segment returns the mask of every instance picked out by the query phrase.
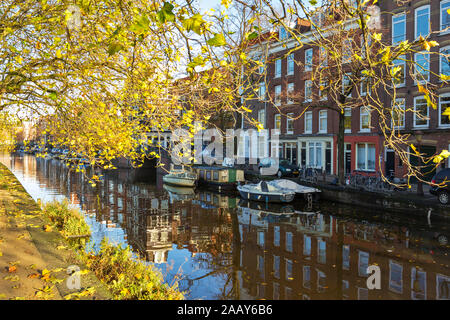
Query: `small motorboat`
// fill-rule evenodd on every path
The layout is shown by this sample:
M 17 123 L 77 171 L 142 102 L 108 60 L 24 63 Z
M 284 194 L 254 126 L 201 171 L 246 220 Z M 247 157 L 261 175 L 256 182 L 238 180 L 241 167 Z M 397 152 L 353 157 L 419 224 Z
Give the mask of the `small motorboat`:
M 295 192 L 290 190 L 283 189 L 267 183 L 266 181 L 262 181 L 257 184 L 251 184 L 241 185 L 237 187 L 238 190 L 241 196 L 244 200 L 249 200 L 266 202 L 279 203 L 288 203 L 293 201 L 295 196 Z
M 190 187 L 181 187 L 164 184 L 163 187 L 168 193 L 172 204 L 176 201 L 181 201 L 190 200 L 194 199 L 195 195 L 195 193 L 194 188 Z
M 186 171 L 183 166 L 181 169 L 175 169 L 174 166 L 171 166 L 171 169 L 168 175 L 163 176 L 163 182 L 174 186 L 187 187 L 191 187 L 195 186 L 198 178 L 197 174 L 193 173 L 194 172 Z
M 297 194 L 303 195 L 305 199 L 308 199 L 309 195 L 310 195 L 314 196 L 316 200 L 318 199 L 319 195 L 321 192 L 319 189 L 311 187 L 300 185 L 293 181 L 285 179 L 280 179 L 276 180 L 273 180 L 267 183 L 270 185 L 280 189 L 287 190 L 294 192 Z

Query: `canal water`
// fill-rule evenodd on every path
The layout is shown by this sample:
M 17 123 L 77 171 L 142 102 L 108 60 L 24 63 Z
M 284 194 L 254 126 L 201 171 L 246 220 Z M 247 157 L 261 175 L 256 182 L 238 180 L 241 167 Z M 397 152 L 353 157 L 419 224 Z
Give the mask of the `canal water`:
M 70 204 L 81 209 L 93 232 L 92 241 L 95 248 L 105 236 L 112 243 L 129 245 L 138 256 L 161 270 L 167 282 L 178 281 L 179 287 L 187 292 L 187 299 L 449 299 L 450 270 L 449 245 L 449 224 L 442 221 L 428 221 L 425 212 L 423 217 L 410 217 L 321 201 L 312 205 L 305 202 L 296 202 L 291 205 L 279 206 L 244 202 L 236 195 L 219 194 L 207 189 L 185 192 L 163 185 L 162 178 L 153 170 L 117 170 L 105 173 L 102 181 L 93 188 L 82 174 L 69 171 L 61 160 L 37 158 L 31 155 L 3 155 L 0 159 L 16 176 L 35 200 L 48 201 L 67 199 Z M 379 267 L 381 289 L 370 290 L 367 286 L 367 268 L 371 264 Z

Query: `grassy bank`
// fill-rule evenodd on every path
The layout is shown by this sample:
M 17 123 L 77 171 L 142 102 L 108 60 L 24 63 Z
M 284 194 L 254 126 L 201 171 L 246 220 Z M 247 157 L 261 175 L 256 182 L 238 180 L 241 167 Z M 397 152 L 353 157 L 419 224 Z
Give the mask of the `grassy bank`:
M 82 260 L 93 273 L 105 284 L 112 294 L 115 299 L 146 300 L 175 300 L 183 299 L 183 294 L 177 289 L 177 285 L 170 286 L 164 283 L 162 275 L 158 270 L 150 266 L 146 266 L 143 262 L 133 258 L 131 250 L 129 247 L 116 246 L 109 244 L 105 238 L 102 242 L 98 252 L 86 252 L 86 240 L 90 233 L 90 229 L 77 209 L 69 209 L 67 202 L 53 202 L 43 206 L 44 215 L 50 219 L 51 223 L 50 228 L 57 228 L 70 244 L 78 253 Z

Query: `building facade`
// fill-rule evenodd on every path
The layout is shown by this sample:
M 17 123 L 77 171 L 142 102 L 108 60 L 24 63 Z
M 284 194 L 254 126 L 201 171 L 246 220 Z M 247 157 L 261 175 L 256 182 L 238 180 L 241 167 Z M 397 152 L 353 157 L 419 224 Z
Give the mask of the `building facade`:
M 282 28 L 278 38 L 283 40 L 270 42 L 268 50 L 264 81 L 261 81 L 257 99 L 245 99 L 244 104 L 253 111 L 251 116 L 263 124 L 266 129 L 278 129 L 280 133 L 279 145 L 270 147 L 272 157 L 276 151 L 279 156 L 303 167 L 313 167 L 322 169 L 331 174 L 337 174 L 337 142 L 339 126 L 339 114 L 330 104 L 326 91 L 314 84 L 309 66 L 321 60 L 322 53 L 320 47 L 309 46 L 306 41 L 302 48 L 295 48 L 296 40 L 282 39 Z M 442 113 L 450 104 L 450 87 L 440 80 L 440 73 L 450 77 L 450 65 L 448 59 L 437 55 L 426 55 L 420 53 L 413 57 L 407 57 L 431 72 L 423 75 L 430 83 L 438 87 L 439 99 L 436 110 L 424 103 L 424 98 L 410 72 L 411 66 L 401 59 L 395 61 L 395 65 L 403 67 L 402 78 L 398 83 L 396 93 L 397 104 L 403 109 L 395 121 L 401 133 L 409 135 L 408 144 L 420 145 L 422 152 L 431 155 L 450 149 L 450 119 Z M 384 138 L 380 129 L 378 114 L 362 104 L 345 110 L 345 144 L 344 169 L 346 173 L 357 172 L 372 174 L 382 171 L 387 175 L 392 174 L 401 178 L 406 172 L 399 157 L 391 150 L 384 147 Z M 430 34 L 430 39 L 438 42 L 439 46 L 433 47 L 431 51 L 449 52 L 450 48 L 450 31 L 445 30 L 450 24 L 450 16 L 447 11 L 450 7 L 450 0 L 414 0 L 400 6 L 393 1 L 380 1 L 381 21 L 383 40 L 389 44 L 407 40 L 411 43 L 421 35 L 425 37 Z M 352 90 L 351 97 L 360 97 L 371 94 L 369 87 L 361 86 Z M 385 106 L 389 108 L 393 102 L 389 94 L 385 93 L 381 98 Z M 302 20 L 299 30 L 307 36 L 311 29 Z M 257 57 L 258 50 L 256 45 L 251 54 Z M 440 167 L 449 167 L 450 163 L 447 159 Z M 409 159 L 414 164 L 415 159 Z

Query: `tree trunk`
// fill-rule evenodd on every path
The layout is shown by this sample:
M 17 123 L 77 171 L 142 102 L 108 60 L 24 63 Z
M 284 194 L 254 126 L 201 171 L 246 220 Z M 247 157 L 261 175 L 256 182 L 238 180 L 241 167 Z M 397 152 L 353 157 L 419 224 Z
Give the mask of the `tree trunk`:
M 339 126 L 337 138 L 337 149 L 338 171 L 338 176 L 339 184 L 344 185 L 345 185 L 344 159 L 345 151 L 344 139 L 345 135 L 345 117 L 344 110 L 341 111 L 343 112 L 339 112 Z

